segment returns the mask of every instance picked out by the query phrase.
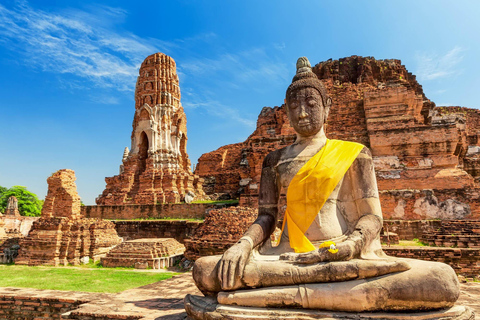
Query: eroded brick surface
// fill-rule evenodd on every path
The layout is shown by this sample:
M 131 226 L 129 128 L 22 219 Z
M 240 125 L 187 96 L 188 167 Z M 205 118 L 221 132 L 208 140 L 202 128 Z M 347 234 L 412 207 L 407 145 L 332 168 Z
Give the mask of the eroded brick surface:
M 480 111 L 472 109 L 455 107 L 438 107 L 424 95 L 422 87 L 398 60 L 379 60 L 369 57 L 354 56 L 337 60 L 329 60 L 318 64 L 312 69 L 324 83 L 333 101 L 326 127 L 327 138 L 360 142 L 371 149 L 374 159 L 383 212 L 385 218 L 404 219 L 476 219 L 480 218 L 480 186 L 478 182 L 480 169 Z M 286 146 L 294 141 L 295 135 L 286 117 L 284 106 L 272 108 L 264 107 L 258 117 L 256 130 L 245 142 L 222 147 L 200 157 L 195 173 L 205 179 L 204 189 L 208 193 L 229 193 L 232 197 L 240 196 L 240 205 L 255 207 L 257 203 L 262 161 L 266 154 L 273 150 Z
M 115 229 L 115 225 L 110 221 L 84 218 L 80 211 L 80 198 L 77 192 L 75 182 L 76 178 L 73 170 L 63 169 L 56 172 L 47 180 L 49 187 L 40 219 L 34 221 L 30 231 L 27 236 L 19 240 L 20 247 L 19 254 L 15 261 L 16 264 L 33 265 L 65 265 L 69 264 L 78 265 L 82 260 L 87 258 L 97 260 L 108 252 L 114 246 L 122 242 Z
M 185 250 L 184 245 L 172 238 L 148 238 L 146 239 L 141 239 L 126 241 L 117 246 L 108 253 L 106 257 L 102 258 L 101 262 L 104 267 L 128 267 L 160 269 L 173 266 L 176 262 L 180 261 Z
M 131 140 L 131 150 L 125 150 L 119 175 L 106 178 L 107 187 L 96 201 L 98 205 L 148 204 L 165 203 L 173 203 L 188 199 L 188 194 L 200 200 L 205 196 L 202 188 L 203 180 L 192 173 L 190 168 L 191 164 L 186 149 L 187 137 L 186 116 L 180 101 L 180 90 L 175 61 L 170 57 L 158 52 L 146 58 L 140 68 L 135 91 L 135 110 Z
M 204 222 L 194 233 L 190 239 L 185 239 L 185 257 L 191 260 L 195 260 L 200 257 L 205 256 L 221 254 L 232 245 L 238 241 L 257 217 L 257 210 L 253 208 L 241 207 L 231 207 L 229 208 L 211 210 L 206 217 Z

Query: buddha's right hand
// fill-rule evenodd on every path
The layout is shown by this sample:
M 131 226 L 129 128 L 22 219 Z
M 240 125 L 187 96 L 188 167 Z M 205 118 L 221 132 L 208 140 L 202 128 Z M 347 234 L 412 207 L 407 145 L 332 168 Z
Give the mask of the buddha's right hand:
M 234 289 L 235 281 L 237 279 L 242 279 L 246 263 L 251 252 L 252 248 L 251 244 L 247 241 L 244 240 L 237 243 L 228 249 L 223 255 L 219 262 L 218 273 L 218 277 L 222 290 L 230 290 Z
M 320 262 L 337 261 L 345 261 L 349 260 L 353 258 L 355 254 L 355 242 L 348 240 L 341 243 L 336 246 L 338 250 L 336 253 L 329 252 L 327 248 L 321 248 L 305 253 L 287 253 L 281 254 L 279 259 L 301 264 L 311 264 Z

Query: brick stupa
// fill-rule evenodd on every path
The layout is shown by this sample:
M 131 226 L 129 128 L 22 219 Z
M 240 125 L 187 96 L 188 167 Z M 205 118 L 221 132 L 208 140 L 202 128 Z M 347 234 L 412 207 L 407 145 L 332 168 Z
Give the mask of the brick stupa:
M 65 265 L 69 264 L 76 265 L 91 259 L 95 261 L 106 255 L 111 249 L 122 241 L 118 236 L 113 222 L 104 220 L 84 218 L 80 209 L 81 203 L 77 191 L 74 170 L 63 169 L 56 172 L 47 179 L 48 185 L 48 192 L 42 210 L 41 218 L 34 222 L 28 236 L 21 240 L 19 254 L 14 264 L 31 265 Z
M 186 149 L 187 139 L 186 116 L 180 101 L 180 90 L 175 61 L 170 57 L 159 52 L 146 58 L 140 68 L 135 91 L 135 110 L 131 140 L 131 150 L 125 149 L 123 160 L 119 175 L 105 178 L 107 184 L 106 188 L 96 201 L 98 205 L 150 204 L 179 202 L 184 200 L 187 194 L 198 199 L 203 197 L 204 193 L 202 188 L 203 180 L 191 172 L 191 164 Z
M 438 107 L 425 96 L 422 87 L 399 60 L 377 60 L 371 57 L 352 56 L 347 58 L 322 62 L 313 67 L 314 73 L 322 80 L 333 101 L 326 128 L 327 138 L 360 142 L 370 148 L 373 156 L 384 217 L 388 219 L 480 219 L 480 110 L 456 107 Z M 204 190 L 208 193 L 227 193 L 233 197 L 240 197 L 240 205 L 256 207 L 258 200 L 258 191 L 263 159 L 269 152 L 287 146 L 295 140 L 295 133 L 287 118 L 284 106 L 272 108 L 266 107 L 261 110 L 256 129 L 245 142 L 225 146 L 200 156 L 195 173 L 205 179 Z

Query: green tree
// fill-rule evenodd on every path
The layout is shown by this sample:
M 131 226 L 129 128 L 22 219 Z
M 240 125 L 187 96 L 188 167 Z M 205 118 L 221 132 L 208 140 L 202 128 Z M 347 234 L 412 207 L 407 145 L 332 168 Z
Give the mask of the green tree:
M 5 212 L 7 206 L 8 200 L 10 196 L 15 196 L 18 201 L 18 208 L 21 215 L 26 216 L 41 216 L 42 203 L 35 194 L 27 190 L 27 188 L 23 186 L 13 186 L 13 187 L 2 192 L 2 190 L 0 187 L 0 211 Z
M 0 186 L 0 196 L 1 198 L 2 194 L 8 190 L 6 187 Z

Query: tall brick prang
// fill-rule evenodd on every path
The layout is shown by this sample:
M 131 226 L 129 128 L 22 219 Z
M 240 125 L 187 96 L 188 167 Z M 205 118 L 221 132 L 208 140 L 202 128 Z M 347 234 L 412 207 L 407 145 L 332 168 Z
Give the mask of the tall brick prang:
M 135 91 L 135 110 L 131 140 L 131 150 L 125 150 L 119 175 L 112 177 L 106 178 L 107 187 L 95 202 L 99 205 L 150 204 L 178 202 L 184 200 L 187 193 L 193 194 L 200 199 L 205 195 L 202 188 L 203 180 L 191 172 L 191 164 L 186 149 L 187 139 L 186 116 L 180 101 L 181 96 L 175 62 L 172 58 L 161 53 L 156 53 L 146 58 L 140 68 Z

